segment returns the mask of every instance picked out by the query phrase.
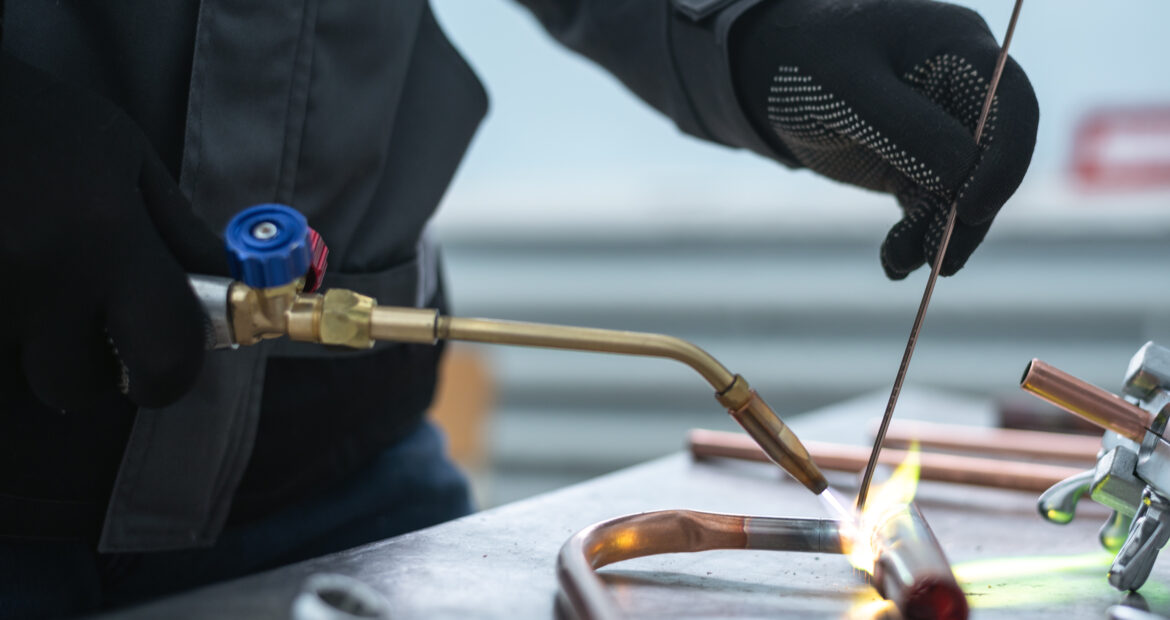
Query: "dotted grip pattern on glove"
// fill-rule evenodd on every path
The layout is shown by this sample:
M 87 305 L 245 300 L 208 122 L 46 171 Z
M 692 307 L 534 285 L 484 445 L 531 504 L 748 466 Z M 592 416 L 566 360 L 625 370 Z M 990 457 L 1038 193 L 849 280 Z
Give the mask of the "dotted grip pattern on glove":
M 999 47 L 983 20 L 971 11 L 937 2 L 852 2 L 788 0 L 767 5 L 749 15 L 751 21 L 737 33 L 738 82 L 749 116 L 806 167 L 829 178 L 895 196 L 903 209 L 903 217 L 890 231 L 881 249 L 881 264 L 890 279 L 901 279 L 936 256 L 951 204 L 957 200 L 959 216 L 941 273 L 949 276 L 961 268 L 988 231 L 993 217 L 1019 185 L 1030 161 L 1038 118 L 1036 101 L 1026 77 L 1016 63 L 1009 61 L 979 146 L 972 140 Z
M 774 77 L 767 108 L 769 122 L 775 132 L 804 165 L 829 177 L 867 188 L 894 193 L 905 210 L 905 217 L 892 228 L 882 249 L 883 266 L 891 278 L 903 278 L 929 258 L 932 262 L 940 244 L 951 203 L 975 177 L 969 176 L 957 190 L 947 186 L 938 172 L 864 119 L 853 108 L 794 67 L 781 66 Z M 905 80 L 964 124 L 973 133 L 989 86 L 968 61 L 944 54 L 915 68 L 905 76 Z M 999 101 L 994 98 L 982 139 L 983 146 L 994 140 L 996 111 Z M 955 273 L 968 254 L 952 253 L 943 272 L 945 276 Z M 978 164 L 965 159 L 960 166 L 974 171 Z M 989 224 L 981 227 L 979 241 L 986 232 Z

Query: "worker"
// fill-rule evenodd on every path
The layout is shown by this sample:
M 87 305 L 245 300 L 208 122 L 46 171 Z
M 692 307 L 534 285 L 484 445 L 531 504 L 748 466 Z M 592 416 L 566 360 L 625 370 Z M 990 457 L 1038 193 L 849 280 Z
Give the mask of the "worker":
M 325 287 L 347 287 L 391 305 L 445 307 L 436 252 L 425 229 L 488 105 L 484 89 L 439 27 L 426 0 L 363 2 L 184 0 L 164 2 L 6 0 L 0 66 L 0 252 L 7 292 L 0 323 L 0 617 L 64 615 L 121 605 L 382 539 L 469 513 L 466 481 L 444 456 L 442 438 L 425 420 L 442 347 L 388 343 L 364 352 L 340 352 L 284 341 L 205 354 L 201 311 L 184 275 L 227 271 L 219 232 L 234 213 L 255 203 L 282 202 L 300 209 L 332 248 Z M 1026 172 L 1034 145 L 1039 110 L 1025 73 L 1009 59 L 981 145 L 971 137 L 999 50 L 994 35 L 976 12 L 928 0 L 520 0 L 555 39 L 604 67 L 688 134 L 890 195 L 904 211 L 880 248 L 885 275 L 898 280 L 934 257 L 951 200 L 958 200 L 958 222 L 942 268 L 944 276 L 960 270 Z

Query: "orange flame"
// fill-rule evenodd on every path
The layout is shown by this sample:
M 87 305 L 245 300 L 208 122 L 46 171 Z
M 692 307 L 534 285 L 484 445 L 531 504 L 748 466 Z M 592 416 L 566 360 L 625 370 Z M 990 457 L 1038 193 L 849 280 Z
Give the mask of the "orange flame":
M 840 533 L 845 554 L 853 567 L 872 575 L 880 549 L 881 542 L 877 534 L 878 528 L 898 513 L 906 511 L 916 492 L 920 469 L 919 448 L 917 442 L 913 442 L 904 461 L 898 466 L 890 478 L 881 484 L 875 485 L 862 512 L 842 521 Z

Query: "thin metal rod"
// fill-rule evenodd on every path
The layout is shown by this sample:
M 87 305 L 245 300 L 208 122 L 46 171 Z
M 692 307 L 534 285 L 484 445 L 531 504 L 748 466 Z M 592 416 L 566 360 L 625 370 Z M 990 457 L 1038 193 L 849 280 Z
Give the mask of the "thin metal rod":
M 982 135 L 994 98 L 1007 59 L 1010 46 L 1021 9 L 1023 0 L 1016 0 L 1004 39 L 984 102 L 976 128 L 974 136 L 977 145 L 981 140 Z
M 890 396 L 862 481 L 857 500 L 858 510 L 864 507 L 867 496 L 884 438 L 894 411 L 919 335 L 922 324 L 954 229 L 957 213 L 957 199 L 951 204 L 946 224 L 910 334 L 891 392 Z M 1006 34 L 997 61 L 975 131 L 974 140 L 979 144 L 994 97 L 1007 57 L 1010 44 L 1019 15 L 1023 0 L 1016 0 Z

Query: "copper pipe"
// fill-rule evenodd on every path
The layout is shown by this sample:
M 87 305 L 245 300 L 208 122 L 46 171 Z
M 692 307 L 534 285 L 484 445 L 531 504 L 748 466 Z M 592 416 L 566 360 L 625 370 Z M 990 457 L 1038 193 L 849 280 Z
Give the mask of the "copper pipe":
M 878 527 L 874 533 L 877 544 L 874 548 L 879 550 L 873 577 L 873 586 L 883 597 L 894 602 L 905 620 L 962 620 L 968 618 L 969 610 L 965 595 L 955 579 L 950 566 L 938 542 L 917 507 L 911 503 L 905 511 L 899 512 Z
M 1058 482 L 1081 472 L 1078 468 L 935 453 L 920 453 L 920 479 L 1035 492 L 1042 492 Z M 739 433 L 694 429 L 688 435 L 689 450 L 696 459 L 719 457 L 766 462 L 767 458 L 751 439 Z M 870 451 L 863 446 L 807 441 L 803 443 L 813 459 L 824 469 L 859 473 L 867 463 Z M 883 450 L 878 463 L 895 467 L 907 458 L 908 453 L 900 450 Z
M 1081 380 L 1037 359 L 1033 359 L 1025 370 L 1021 383 L 1022 388 L 1059 407 L 1104 428 L 1139 443 L 1143 440 L 1152 416 L 1144 410 L 1109 392 Z
M 1066 433 L 1016 430 L 932 423 L 913 420 L 895 420 L 890 426 L 883 445 L 895 448 L 905 448 L 916 441 L 922 449 L 946 450 L 977 453 L 985 455 L 1013 456 L 1037 459 L 1055 459 L 1095 465 L 1100 444 L 1100 438 Z
M 594 620 L 621 617 L 596 569 L 620 561 L 657 554 L 692 552 L 720 549 L 747 549 L 842 553 L 838 523 L 829 520 L 757 517 L 716 514 L 685 510 L 666 510 L 620 517 L 593 525 L 575 534 L 563 545 L 558 557 L 557 570 L 561 598 L 575 618 Z
M 622 617 L 596 570 L 608 564 L 649 555 L 725 549 L 744 549 L 825 553 L 843 553 L 839 523 L 829 520 L 735 516 L 680 510 L 668 510 L 621 517 L 590 526 L 574 535 L 564 544 L 558 557 L 557 574 L 560 587 L 559 599 L 567 615 L 582 620 L 618 619 Z M 967 603 L 935 538 L 917 508 L 911 506 L 881 523 L 873 532 L 873 546 L 878 552 L 872 583 L 881 595 L 891 600 L 907 619 L 925 618 L 964 619 L 967 614 Z

